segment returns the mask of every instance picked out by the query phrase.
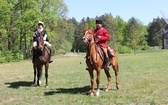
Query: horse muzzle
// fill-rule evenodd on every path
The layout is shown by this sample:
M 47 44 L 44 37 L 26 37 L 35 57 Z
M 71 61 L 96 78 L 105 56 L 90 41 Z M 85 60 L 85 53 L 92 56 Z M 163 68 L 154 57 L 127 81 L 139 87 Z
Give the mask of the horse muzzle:
M 38 49 L 41 53 L 43 51 L 43 47 L 38 47 Z
M 82 39 L 84 43 L 88 43 L 88 41 L 84 36 Z

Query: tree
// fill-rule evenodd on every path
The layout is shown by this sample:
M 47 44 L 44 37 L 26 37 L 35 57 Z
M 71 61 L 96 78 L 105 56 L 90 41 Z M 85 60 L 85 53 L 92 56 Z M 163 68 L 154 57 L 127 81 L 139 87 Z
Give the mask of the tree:
M 73 40 L 74 42 L 74 32 L 75 30 L 73 26 L 73 23 L 70 23 L 72 22 L 65 19 L 61 19 L 58 23 L 58 27 L 56 28 L 58 36 L 55 40 L 56 40 L 57 46 L 56 44 L 56 49 L 60 49 L 58 50 L 62 49 L 64 51 L 71 51 Z
M 159 18 L 154 18 L 153 20 L 149 25 L 147 29 L 148 35 L 145 37 L 147 37 L 147 41 L 149 46 L 159 46 L 157 45 L 161 46 L 162 44 L 162 37 L 156 38 L 158 39 L 153 39 L 158 31 L 160 31 L 164 26 L 165 28 L 166 24 L 163 18 L 161 18 L 157 17 Z
M 149 47 L 147 41 L 146 34 L 147 36 L 147 26 L 145 26 L 141 24 L 139 24 L 139 28 L 138 32 L 139 34 L 139 36 L 138 40 L 139 38 L 138 43 L 138 49 L 143 50 L 147 50 Z
M 140 49 L 145 49 L 147 46 L 147 44 L 145 36 L 147 34 L 146 29 L 146 27 L 142 25 L 142 23 L 137 19 L 133 17 L 131 18 L 130 18 L 127 24 L 126 29 L 126 34 L 124 38 L 125 38 L 124 41 L 125 45 L 126 45 L 131 48 L 134 52 L 135 54 L 135 51 L 139 49 L 142 50 Z
M 61 18 L 66 18 L 67 8 L 63 1 L 64 0 L 35 0 L 37 1 L 29 0 L 24 1 L 22 0 L 0 0 L 0 35 L 1 37 L 0 46 L 4 52 L 9 51 L 12 56 L 16 53 L 23 53 L 25 58 L 27 58 L 27 54 L 31 49 L 31 44 L 32 36 L 34 31 L 37 27 L 37 22 L 40 20 L 44 22 L 45 29 L 47 30 L 49 38 L 50 38 L 52 43 L 55 37 L 56 29 L 59 20 L 63 19 Z M 55 42 L 51 44 L 55 46 Z
M 139 30 L 138 24 L 135 18 L 133 16 L 131 19 L 130 18 L 126 27 L 126 31 L 127 33 L 125 39 L 126 37 L 126 45 L 128 45 L 134 52 L 137 48 L 138 42 L 138 37 L 139 39 L 138 34 L 138 28 Z
M 8 3 L 7 0 L 0 0 L 0 30 L 1 38 L 0 36 L 1 40 L 0 45 L 0 49 L 3 51 L 8 49 L 8 39 L 7 35 L 9 27 L 10 17 L 12 13 L 11 10 L 13 6 L 13 5 Z
M 85 51 L 86 51 L 86 49 L 85 45 L 81 39 L 82 39 L 84 33 L 83 33 L 86 27 L 86 21 L 84 17 L 79 24 L 77 29 L 75 33 L 76 34 L 75 37 L 75 43 L 74 50 L 78 51 L 76 50 Z
M 123 43 L 125 34 L 126 32 L 125 31 L 126 27 L 126 23 L 120 16 L 116 16 L 116 18 L 115 18 L 117 22 L 117 26 L 118 40 L 119 46 L 125 45 Z

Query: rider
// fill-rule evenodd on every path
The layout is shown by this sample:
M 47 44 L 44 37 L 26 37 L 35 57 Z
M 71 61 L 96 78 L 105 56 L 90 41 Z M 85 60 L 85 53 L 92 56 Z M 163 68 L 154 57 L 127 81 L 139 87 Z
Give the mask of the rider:
M 37 28 L 33 35 L 33 50 L 34 48 L 33 53 L 33 63 L 35 60 L 35 52 L 34 52 L 36 48 L 37 50 L 37 45 L 36 38 L 39 33 L 43 35 L 44 43 L 49 49 L 50 53 L 49 51 L 49 63 L 53 62 L 51 59 L 51 43 L 50 45 L 47 35 L 47 31 L 42 27 L 44 27 L 44 23 L 41 21 L 39 21 L 38 24 L 38 30 Z
M 105 61 L 104 59 L 105 63 L 105 69 L 107 70 L 111 69 L 109 67 L 109 58 L 108 53 L 112 56 L 114 56 L 114 54 L 110 47 L 108 46 L 107 41 L 111 40 L 110 39 L 110 36 L 108 30 L 106 29 L 102 26 L 103 22 L 102 20 L 96 20 L 96 29 L 94 30 L 94 34 L 95 40 L 98 45 L 100 45 L 100 46 L 103 50 L 103 51 L 105 54 Z

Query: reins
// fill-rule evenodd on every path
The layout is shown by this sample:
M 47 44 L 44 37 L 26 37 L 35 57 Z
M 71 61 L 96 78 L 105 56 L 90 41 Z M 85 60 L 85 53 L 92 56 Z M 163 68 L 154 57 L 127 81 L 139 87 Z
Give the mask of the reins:
M 45 50 L 49 53 L 49 50 L 46 48 L 46 45 L 44 45 L 44 39 L 43 42 L 41 42 L 43 37 L 41 37 L 41 35 L 39 35 L 37 36 L 38 45 L 37 46 L 39 47 L 40 45 L 39 45 L 41 43 L 41 48 L 37 48 L 41 50 L 42 53 L 42 55 L 40 55 L 37 57 L 43 61 L 46 62 L 46 59 L 45 56 L 43 54 L 45 52 Z M 43 44 L 42 44 L 43 43 Z
M 100 51 L 99 51 L 101 48 L 95 41 L 94 37 L 92 35 L 92 38 L 93 42 L 89 42 L 88 40 L 88 46 L 90 51 L 92 45 L 95 45 L 96 57 L 96 63 L 98 59 L 98 53 L 99 55 L 102 60 L 104 59 Z M 91 34 L 93 35 L 93 33 Z M 100 49 L 99 50 L 99 48 L 100 48 Z
M 97 63 L 98 57 L 98 53 L 99 53 L 98 49 L 98 45 L 97 45 L 93 36 L 94 36 L 92 32 L 92 38 L 93 42 L 88 42 L 89 44 L 88 43 L 89 47 L 89 51 L 91 49 L 92 45 L 95 45 L 96 57 L 96 59 L 95 59 Z M 90 62 L 91 62 L 91 61 L 90 60 Z

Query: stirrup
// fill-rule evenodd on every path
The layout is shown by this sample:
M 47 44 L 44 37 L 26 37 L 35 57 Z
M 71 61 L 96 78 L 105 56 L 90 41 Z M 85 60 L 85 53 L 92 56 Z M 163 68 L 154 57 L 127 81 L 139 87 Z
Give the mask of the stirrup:
M 105 66 L 104 69 L 106 70 L 110 70 L 110 67 L 109 66 Z

